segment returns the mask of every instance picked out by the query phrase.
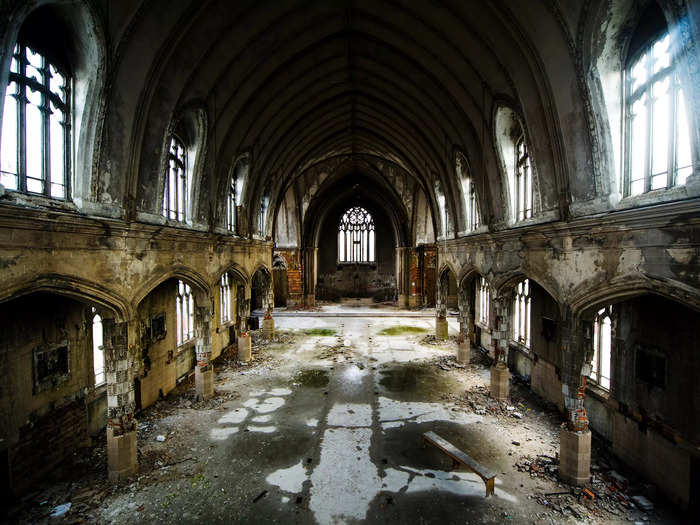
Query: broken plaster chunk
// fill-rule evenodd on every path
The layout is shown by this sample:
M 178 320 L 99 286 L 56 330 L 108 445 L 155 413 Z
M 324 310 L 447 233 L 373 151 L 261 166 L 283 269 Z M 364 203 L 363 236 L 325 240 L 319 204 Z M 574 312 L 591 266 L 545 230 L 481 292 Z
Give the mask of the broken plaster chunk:
M 513 413 L 512 411 L 512 416 L 517 419 L 522 419 L 523 415 L 519 412 L 514 411 Z
M 160 442 L 164 442 L 166 439 L 164 435 L 158 435 L 156 438 L 157 441 Z

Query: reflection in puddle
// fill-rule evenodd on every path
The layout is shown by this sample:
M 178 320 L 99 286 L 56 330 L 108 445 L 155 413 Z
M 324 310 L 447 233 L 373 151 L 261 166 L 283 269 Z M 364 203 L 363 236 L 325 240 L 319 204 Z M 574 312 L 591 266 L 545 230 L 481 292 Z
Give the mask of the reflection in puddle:
M 410 422 L 421 423 L 433 421 L 450 421 L 462 424 L 469 424 L 483 421 L 482 416 L 471 413 L 457 412 L 452 411 L 450 405 L 438 403 L 416 402 L 402 402 L 383 397 L 378 398 L 380 423 L 384 429 L 398 426 L 404 422 Z
M 361 368 L 356 365 L 350 365 L 343 370 L 342 375 L 342 381 L 350 383 L 357 383 L 361 382 L 363 377 L 367 375 L 367 370 L 364 370 L 364 367 Z
M 363 519 L 366 514 L 369 504 L 375 496 L 381 481 L 378 476 L 376 466 L 371 462 L 367 448 L 372 436 L 372 430 L 368 428 L 339 428 L 326 430 L 323 437 L 320 461 L 311 476 L 312 485 L 309 505 L 319 523 L 332 523 L 339 518 L 354 519 Z M 356 450 L 361 447 L 361 451 Z
M 252 426 L 252 425 L 247 427 L 250 432 L 267 433 L 271 433 L 276 431 L 276 427 L 274 426 Z
M 274 411 L 278 409 L 285 404 L 285 400 L 280 397 L 270 397 L 261 402 L 257 399 L 249 399 L 243 403 L 243 406 L 250 408 L 254 410 L 259 413 L 269 413 Z
M 293 382 L 300 384 L 305 387 L 314 388 L 321 388 L 327 386 L 329 382 L 329 378 L 328 371 L 317 369 L 301 370 L 293 379 Z
M 370 427 L 372 424 L 372 410 L 370 405 L 366 404 L 338 403 L 334 405 L 331 409 L 328 415 L 327 422 L 328 426 L 357 427 Z
M 218 419 L 218 424 L 240 424 L 244 420 L 245 420 L 249 413 L 248 409 L 237 409 L 230 412 Z
M 272 416 L 268 414 L 268 415 L 257 416 L 253 418 L 252 417 L 252 422 L 257 423 L 267 423 L 271 421 L 272 417 Z
M 224 440 L 231 436 L 239 431 L 238 427 L 225 427 L 223 428 L 212 428 L 210 431 L 210 438 L 216 440 Z
M 282 491 L 292 493 L 297 493 L 301 491 L 302 485 L 307 478 L 305 470 L 302 463 L 298 463 L 288 468 L 275 471 L 266 478 L 267 483 L 278 486 Z

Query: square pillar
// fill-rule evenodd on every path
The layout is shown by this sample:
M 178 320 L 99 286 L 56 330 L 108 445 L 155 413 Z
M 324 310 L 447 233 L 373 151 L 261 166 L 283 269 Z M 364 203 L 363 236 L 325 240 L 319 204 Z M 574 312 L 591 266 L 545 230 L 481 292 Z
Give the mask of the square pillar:
M 591 430 L 579 431 L 575 431 L 564 428 L 560 434 L 560 457 L 559 474 L 561 479 L 569 484 L 580 485 L 587 483 L 590 478 L 591 438 Z
M 271 317 L 265 317 L 262 322 L 263 338 L 270 339 L 274 337 L 275 329 L 274 319 Z
M 490 389 L 491 397 L 499 401 L 503 401 L 509 399 L 509 386 L 510 374 L 507 366 L 503 363 L 497 363 L 490 368 L 491 376 L 491 382 Z
M 204 365 L 197 365 L 195 368 L 195 382 L 196 398 L 199 400 L 204 400 L 209 399 L 214 396 L 214 372 L 212 364 L 208 363 Z
M 137 444 L 137 433 L 135 429 L 120 435 L 114 435 L 114 429 L 108 427 L 107 432 L 108 474 L 109 481 L 114 482 L 120 482 L 132 477 L 138 473 Z
M 238 361 L 248 362 L 252 360 L 252 346 L 251 337 L 249 332 L 245 332 L 240 335 L 238 342 Z
M 469 338 L 464 336 L 461 336 L 457 346 L 457 362 L 463 364 L 468 364 L 470 360 L 470 348 L 471 346 Z
M 435 334 L 437 339 L 446 340 L 448 337 L 448 320 L 444 317 L 436 317 Z

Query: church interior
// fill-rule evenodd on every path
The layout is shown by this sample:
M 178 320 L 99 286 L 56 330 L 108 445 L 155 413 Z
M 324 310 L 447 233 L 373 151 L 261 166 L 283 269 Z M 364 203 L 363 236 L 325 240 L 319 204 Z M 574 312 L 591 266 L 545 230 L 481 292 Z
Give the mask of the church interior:
M 686 523 L 700 517 L 700 2 L 693 0 L 257 0 L 0 0 L 0 319 L 0 519 L 10 522 L 131 523 L 149 522 L 260 523 Z

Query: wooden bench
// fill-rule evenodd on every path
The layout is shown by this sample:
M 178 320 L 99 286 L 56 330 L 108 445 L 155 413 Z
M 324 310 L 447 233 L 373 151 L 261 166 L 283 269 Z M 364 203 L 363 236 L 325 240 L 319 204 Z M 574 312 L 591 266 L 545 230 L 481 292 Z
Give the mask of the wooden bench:
M 486 491 L 486 497 L 494 493 L 495 473 L 478 463 L 468 455 L 460 450 L 450 443 L 433 432 L 430 431 L 423 434 L 424 440 L 424 444 L 429 443 L 435 446 L 451 457 L 455 465 L 462 464 L 481 477 L 485 483 Z

